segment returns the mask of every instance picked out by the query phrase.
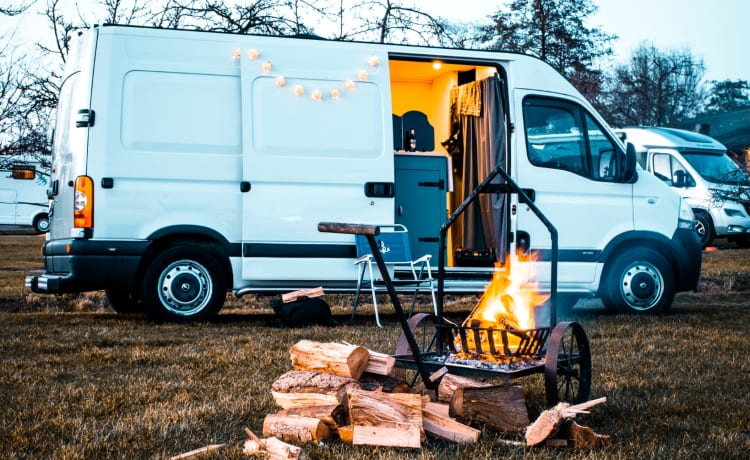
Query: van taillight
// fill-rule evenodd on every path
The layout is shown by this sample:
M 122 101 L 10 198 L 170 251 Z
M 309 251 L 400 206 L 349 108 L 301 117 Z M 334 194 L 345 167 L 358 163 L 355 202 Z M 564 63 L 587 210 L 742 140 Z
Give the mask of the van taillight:
M 87 176 L 80 176 L 76 178 L 74 190 L 74 227 L 79 228 L 93 228 L 93 193 L 94 189 L 92 179 Z

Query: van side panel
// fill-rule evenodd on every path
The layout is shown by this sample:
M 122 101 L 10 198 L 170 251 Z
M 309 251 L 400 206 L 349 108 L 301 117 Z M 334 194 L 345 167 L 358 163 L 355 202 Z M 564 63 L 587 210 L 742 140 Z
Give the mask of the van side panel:
M 177 32 L 166 39 L 147 30 L 121 29 L 101 28 L 97 50 L 96 77 L 92 90 L 92 107 L 96 113 L 96 125 L 91 130 L 87 173 L 95 180 L 94 239 L 146 239 L 155 232 L 171 225 L 202 226 L 214 229 L 230 240 L 239 241 L 240 233 L 241 123 L 239 70 L 233 58 L 234 45 L 224 37 L 209 34 L 187 37 Z M 111 186 L 103 187 L 104 178 L 111 179 Z

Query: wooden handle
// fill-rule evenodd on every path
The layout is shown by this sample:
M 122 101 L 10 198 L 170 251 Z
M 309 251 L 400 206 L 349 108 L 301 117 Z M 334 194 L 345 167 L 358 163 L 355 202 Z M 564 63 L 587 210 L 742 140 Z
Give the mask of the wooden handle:
M 318 223 L 318 229 L 320 232 L 341 233 L 349 234 L 366 235 L 374 236 L 379 234 L 379 227 L 374 225 L 357 224 L 347 223 L 323 222 Z

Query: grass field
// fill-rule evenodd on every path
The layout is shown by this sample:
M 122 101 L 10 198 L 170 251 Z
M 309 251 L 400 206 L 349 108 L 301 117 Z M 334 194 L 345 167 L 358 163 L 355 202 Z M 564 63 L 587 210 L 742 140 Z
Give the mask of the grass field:
M 117 315 L 108 308 L 101 293 L 72 296 L 38 296 L 23 290 L 23 276 L 41 268 L 39 236 L 0 236 L 0 458 L 100 459 L 167 458 L 208 444 L 227 443 L 226 449 L 199 458 L 247 458 L 241 453 L 245 426 L 260 434 L 265 414 L 277 411 L 269 391 L 273 380 L 291 368 L 287 349 L 299 340 L 345 341 L 392 354 L 401 328 L 385 305 L 384 330 L 376 327 L 371 313 L 364 309 L 354 325 L 347 323 L 351 296 L 327 296 L 340 325 L 331 328 L 279 329 L 272 327 L 272 313 L 263 297 L 232 298 L 216 322 L 187 325 L 153 324 L 138 316 Z M 750 452 L 750 250 L 724 249 L 705 253 L 700 292 L 678 294 L 670 314 L 657 317 L 607 314 L 596 301 L 582 302 L 564 318 L 581 322 L 591 341 L 593 372 L 592 398 L 606 396 L 608 401 L 576 421 L 612 438 L 612 444 L 594 450 L 514 447 L 503 444 L 502 440 L 521 440 L 521 436 L 502 435 L 485 428 L 478 444 L 460 445 L 428 438 L 421 450 L 357 447 L 336 441 L 304 447 L 311 459 L 403 459 L 585 458 L 606 459 L 644 458 L 745 459 Z M 513 381 L 524 385 L 532 421 L 545 407 L 542 376 L 534 375 Z M 450 299 L 450 315 L 459 321 L 469 313 L 475 298 Z

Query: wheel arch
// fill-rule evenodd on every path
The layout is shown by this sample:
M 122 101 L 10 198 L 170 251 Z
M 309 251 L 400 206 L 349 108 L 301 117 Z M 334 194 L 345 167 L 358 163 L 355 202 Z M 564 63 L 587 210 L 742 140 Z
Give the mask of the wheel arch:
M 671 251 L 671 240 L 663 235 L 655 232 L 641 231 L 635 231 L 622 234 L 610 241 L 603 251 L 600 260 L 603 264 L 602 272 L 600 277 L 598 290 L 600 294 L 603 287 L 603 282 L 617 257 L 624 252 L 630 249 L 639 248 L 647 248 L 653 250 L 663 256 L 669 263 L 676 281 L 679 283 L 680 272 L 677 268 L 676 264 L 678 263 Z
M 224 236 L 212 229 L 206 227 L 187 225 L 181 225 L 163 228 L 147 236 L 150 242 L 141 259 L 136 273 L 134 290 L 140 290 L 143 276 L 149 264 L 155 255 L 169 247 L 180 245 L 189 246 L 195 246 L 209 250 L 215 254 L 223 270 L 227 282 L 227 286 L 231 286 L 233 281 L 233 273 L 229 257 L 241 255 L 241 243 L 231 243 Z

